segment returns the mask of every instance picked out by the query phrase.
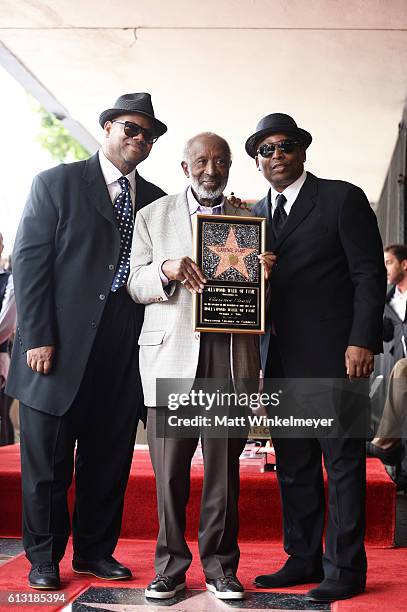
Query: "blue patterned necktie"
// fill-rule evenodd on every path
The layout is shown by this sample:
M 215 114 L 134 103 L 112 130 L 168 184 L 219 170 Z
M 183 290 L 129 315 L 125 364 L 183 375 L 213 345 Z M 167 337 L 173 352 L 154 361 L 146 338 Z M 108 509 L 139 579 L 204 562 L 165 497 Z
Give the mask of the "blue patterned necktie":
M 123 286 L 127 284 L 127 280 L 129 275 L 130 261 L 130 256 L 134 223 L 133 222 L 133 214 L 129 182 L 127 178 L 123 176 L 118 179 L 121 188 L 121 192 L 116 199 L 114 203 L 114 209 L 120 234 L 120 249 L 119 260 L 113 280 L 111 288 L 112 293 L 116 291 Z

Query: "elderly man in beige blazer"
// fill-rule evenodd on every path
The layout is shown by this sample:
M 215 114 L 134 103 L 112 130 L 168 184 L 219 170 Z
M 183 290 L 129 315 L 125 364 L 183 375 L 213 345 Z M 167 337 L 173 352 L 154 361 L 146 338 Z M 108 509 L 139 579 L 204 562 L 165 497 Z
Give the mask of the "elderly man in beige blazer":
M 156 576 L 146 589 L 146 597 L 166 600 L 185 588 L 185 575 L 193 557 L 185 540 L 185 513 L 189 494 L 191 461 L 199 440 L 199 433 L 194 437 L 173 438 L 156 436 L 156 409 L 159 404 L 156 394 L 156 378 L 182 379 L 184 391 L 189 392 L 196 378 L 231 378 L 258 379 L 260 367 L 258 337 L 248 334 L 198 333 L 192 329 L 192 293 L 203 291 L 205 276 L 192 258 L 192 219 L 195 213 L 249 215 L 248 209 L 235 207 L 223 197 L 231 163 L 230 147 L 224 139 L 213 133 L 204 133 L 191 138 L 185 147 L 182 169 L 192 184 L 180 194 L 163 197 L 138 212 L 135 223 L 128 290 L 133 300 L 146 306 L 144 322 L 139 340 L 140 350 L 140 370 L 148 413 L 148 442 L 156 479 L 159 527 L 155 561 Z M 239 457 L 245 445 L 245 439 L 226 436 L 222 438 L 202 437 L 204 476 L 199 529 L 199 550 L 208 589 L 220 599 L 242 599 L 245 591 L 236 576 L 239 558 L 238 531 Z M 264 254 L 259 256 L 267 273 L 273 262 L 272 254 Z

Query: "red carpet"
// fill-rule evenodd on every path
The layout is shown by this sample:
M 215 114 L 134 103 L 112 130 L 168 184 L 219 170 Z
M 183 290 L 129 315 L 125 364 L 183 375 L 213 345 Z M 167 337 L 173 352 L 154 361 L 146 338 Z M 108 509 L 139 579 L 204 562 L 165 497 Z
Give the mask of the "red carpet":
M 263 539 L 267 542 L 280 542 L 282 538 L 282 526 L 279 493 L 275 473 L 260 473 L 257 460 L 244 459 L 241 466 L 241 483 L 240 514 L 241 518 L 240 541 L 247 541 Z M 155 539 L 157 532 L 157 523 L 155 501 L 155 484 L 148 451 L 138 449 L 135 453 L 126 497 L 122 533 L 122 538 Z M 368 482 L 367 493 L 367 526 L 366 543 L 371 546 L 388 547 L 393 545 L 395 522 L 395 487 L 378 459 L 369 459 L 367 463 Z M 21 507 L 19 445 L 0 447 L 0 537 L 21 537 Z M 192 470 L 191 492 L 188 515 L 187 540 L 197 539 L 199 510 L 203 470 L 201 463 L 195 463 Z M 71 490 L 71 501 L 74 494 Z
M 368 553 L 369 568 L 367 590 L 364 594 L 347 601 L 337 602 L 332 605 L 332 612 L 402 612 L 406 611 L 407 591 L 407 549 L 392 549 L 388 550 L 369 548 Z M 154 542 L 145 540 L 121 540 L 116 551 L 117 558 L 132 569 L 135 580 L 110 583 L 74 574 L 70 568 L 72 550 L 70 545 L 61 566 L 61 577 L 63 584 L 63 591 L 70 598 L 75 597 L 89 586 L 145 587 L 154 574 L 153 566 Z M 252 541 L 241 543 L 241 560 L 239 568 L 239 576 L 247 590 L 253 590 L 252 579 L 256 574 L 270 572 L 279 568 L 286 557 L 280 544 L 266 544 Z M 25 586 L 29 565 L 24 556 L 20 556 L 0 567 L 0 592 L 6 590 L 15 590 L 34 593 Z M 190 546 L 195 558 L 188 574 L 188 588 L 204 589 L 203 576 L 197 553 L 197 546 L 195 542 Z M 47 612 L 57 609 L 57 606 L 37 606 L 20 607 L 27 612 Z M 305 593 L 308 587 L 304 586 L 284 589 L 284 592 Z M 8 612 L 12 609 L 8 606 L 0 606 L 0 610 Z
M 367 593 L 350 600 L 333 604 L 332 612 L 371 612 L 379 611 L 405 612 L 407 597 L 407 549 L 382 550 L 393 545 L 395 518 L 395 489 L 379 460 L 368 460 L 367 536 L 369 569 Z M 122 537 L 115 554 L 119 560 L 132 568 L 135 577 L 132 581 L 108 583 L 74 574 L 70 568 L 72 550 L 70 544 L 61 566 L 63 589 L 70 601 L 91 585 L 99 586 L 144 587 L 153 576 L 154 541 L 157 529 L 154 480 L 147 451 L 136 450 L 126 500 Z M 252 578 L 258 573 L 271 572 L 281 566 L 285 558 L 281 543 L 281 511 L 275 473 L 260 474 L 258 463 L 245 459 L 242 463 L 241 516 L 241 557 L 239 576 L 247 589 L 252 589 Z M 19 452 L 18 446 L 0 448 L 0 536 L 18 537 L 20 533 L 21 511 Z M 0 591 L 13 590 L 35 593 L 25 586 L 29 565 L 23 554 L 0 567 Z M 188 540 L 196 540 L 198 510 L 202 477 L 202 466 L 199 462 L 193 466 L 191 494 L 188 519 Z M 188 574 L 188 587 L 193 588 L 204 588 L 203 577 L 197 553 L 197 544 L 193 542 L 190 547 L 194 555 L 194 561 Z M 302 593 L 308 589 L 304 587 L 291 587 L 283 591 Z M 60 609 L 60 605 L 55 606 L 41 605 L 42 612 Z M 25 612 L 38 611 L 39 606 L 24 606 Z M 9 611 L 11 606 L 0 606 L 0 610 Z M 144 508 L 143 512 L 135 513 L 134 508 Z

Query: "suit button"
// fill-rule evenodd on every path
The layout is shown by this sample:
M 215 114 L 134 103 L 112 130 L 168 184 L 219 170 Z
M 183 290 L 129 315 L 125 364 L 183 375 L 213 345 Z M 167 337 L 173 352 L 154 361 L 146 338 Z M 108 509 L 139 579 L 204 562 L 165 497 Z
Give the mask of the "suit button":
M 92 321 L 91 324 L 92 329 L 96 329 L 97 327 L 97 323 L 94 321 Z
M 110 269 L 108 270 L 114 270 L 114 268 L 115 268 L 113 264 L 109 264 L 108 268 Z
M 200 333 L 198 332 L 197 331 L 194 335 L 195 339 L 197 339 L 197 341 L 200 337 Z
M 100 294 L 99 297 L 100 300 L 104 300 L 106 296 L 104 294 Z

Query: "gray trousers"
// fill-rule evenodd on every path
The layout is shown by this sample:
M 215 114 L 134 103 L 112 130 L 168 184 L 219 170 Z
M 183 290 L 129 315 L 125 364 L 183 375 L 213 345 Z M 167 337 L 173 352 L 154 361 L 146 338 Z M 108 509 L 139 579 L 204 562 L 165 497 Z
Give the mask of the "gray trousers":
M 204 476 L 201 503 L 198 539 L 200 559 L 207 579 L 213 579 L 228 575 L 236 575 L 240 553 L 237 541 L 238 531 L 239 457 L 245 447 L 246 439 L 236 438 L 201 438 L 204 463 Z M 150 454 L 156 478 L 156 484 L 159 527 L 155 558 L 155 572 L 177 578 L 184 576 L 192 560 L 192 555 L 185 540 L 186 508 L 190 491 L 190 475 L 191 461 L 200 438 L 177 438 L 156 437 L 156 409 L 149 407 L 147 432 Z
M 397 362 L 393 368 L 389 379 L 387 396 L 381 420 L 373 443 L 382 448 L 387 449 L 394 447 L 400 442 L 400 438 L 405 437 L 406 428 L 407 406 L 407 358 L 403 358 Z
M 204 475 L 198 537 L 200 559 L 207 579 L 213 579 L 236 574 L 240 553 L 237 541 L 238 532 L 239 458 L 245 446 L 246 438 L 227 437 L 227 430 L 222 438 L 201 437 L 204 463 Z M 156 408 L 149 408 L 147 433 L 150 453 L 156 479 L 159 531 L 156 548 L 155 563 L 156 572 L 177 578 L 184 576 L 192 560 L 192 556 L 185 539 L 186 511 L 190 490 L 190 477 L 191 461 L 198 443 L 200 432 L 196 430 L 196 437 L 178 438 L 156 436 Z M 218 333 L 201 334 L 200 353 L 196 376 L 201 379 L 220 378 L 230 381 L 230 335 Z

